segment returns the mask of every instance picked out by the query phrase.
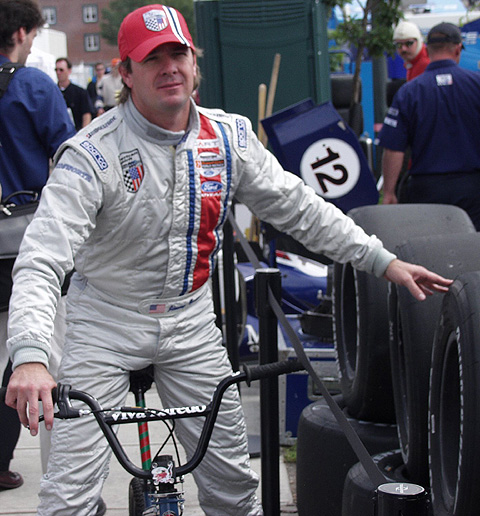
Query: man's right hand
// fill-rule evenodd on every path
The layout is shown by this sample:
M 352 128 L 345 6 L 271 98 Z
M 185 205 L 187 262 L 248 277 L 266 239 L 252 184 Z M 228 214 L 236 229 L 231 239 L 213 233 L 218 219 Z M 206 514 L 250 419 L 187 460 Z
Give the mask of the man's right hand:
M 47 430 L 51 430 L 53 423 L 53 411 L 52 389 L 57 385 L 44 365 L 40 363 L 25 363 L 18 366 L 13 372 L 9 382 L 5 401 L 8 406 L 17 410 L 21 424 L 30 429 L 30 433 L 34 436 L 38 434 L 39 416 L 39 400 L 42 404 L 44 417 Z
M 385 193 L 384 191 L 383 195 L 382 204 L 398 204 L 398 200 L 396 195 L 394 194 L 396 193 Z
M 396 194 L 396 186 L 403 166 L 404 158 L 404 152 L 400 151 L 396 151 L 385 148 L 383 152 L 382 161 L 383 191 L 383 197 L 382 204 L 397 204 L 398 200 Z

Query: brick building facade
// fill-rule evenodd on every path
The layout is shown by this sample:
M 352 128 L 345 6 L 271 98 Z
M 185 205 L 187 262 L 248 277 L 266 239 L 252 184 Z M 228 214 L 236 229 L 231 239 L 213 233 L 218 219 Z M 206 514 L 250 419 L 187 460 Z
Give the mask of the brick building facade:
M 100 61 L 108 65 L 113 57 L 118 57 L 117 47 L 109 44 L 100 36 L 100 23 L 103 9 L 107 7 L 111 0 L 94 0 L 90 2 L 86 0 L 37 0 L 46 21 L 51 28 L 66 33 L 67 39 L 68 56 L 74 65 L 84 64 L 88 66 Z

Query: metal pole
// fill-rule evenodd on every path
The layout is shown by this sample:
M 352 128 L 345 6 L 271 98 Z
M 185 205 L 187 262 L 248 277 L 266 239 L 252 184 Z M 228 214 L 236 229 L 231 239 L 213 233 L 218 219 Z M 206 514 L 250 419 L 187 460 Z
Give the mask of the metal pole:
M 373 91 L 374 93 L 374 123 L 379 124 L 383 122 L 387 109 L 386 90 L 386 86 L 388 78 L 387 62 L 385 56 L 372 58 Z
M 315 81 L 315 89 L 316 97 L 314 100 L 319 104 L 331 100 L 331 83 L 329 71 L 330 67 L 328 48 L 327 8 L 326 4 L 321 0 L 312 0 L 311 6 L 313 38 L 314 63 Z
M 260 380 L 261 459 L 262 493 L 262 503 L 265 516 L 278 516 L 280 512 L 279 439 L 279 426 L 278 377 Z M 277 268 L 256 269 L 255 280 L 256 309 L 259 323 L 259 358 L 260 364 L 272 363 L 278 360 L 278 323 L 269 301 L 269 290 L 271 290 L 276 299 L 280 302 L 281 292 L 281 274 Z
M 411 516 L 427 516 L 428 512 L 428 501 L 427 494 L 424 488 L 418 485 L 409 483 L 389 483 L 380 485 L 377 489 L 377 493 L 376 516 L 390 516 L 394 515 Z
M 214 270 L 212 277 L 212 295 L 214 307 L 214 311 L 216 315 L 216 324 L 219 329 L 223 331 L 223 321 L 221 300 L 220 289 L 220 285 L 218 263 Z
M 235 302 L 235 281 L 234 244 L 233 229 L 228 219 L 224 226 L 223 257 L 224 291 L 225 313 L 226 341 L 226 345 L 231 364 L 234 371 L 239 371 L 239 366 L 238 334 L 236 309 Z

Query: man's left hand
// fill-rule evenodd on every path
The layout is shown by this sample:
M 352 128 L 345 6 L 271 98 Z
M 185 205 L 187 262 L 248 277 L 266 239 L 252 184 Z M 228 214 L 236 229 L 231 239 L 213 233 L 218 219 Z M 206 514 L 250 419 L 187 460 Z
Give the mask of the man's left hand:
M 425 300 L 427 295 L 432 295 L 434 291 L 445 293 L 453 281 L 430 271 L 424 267 L 405 262 L 395 258 L 388 266 L 384 275 L 386 279 L 394 283 L 407 287 L 410 292 L 417 300 L 421 301 Z

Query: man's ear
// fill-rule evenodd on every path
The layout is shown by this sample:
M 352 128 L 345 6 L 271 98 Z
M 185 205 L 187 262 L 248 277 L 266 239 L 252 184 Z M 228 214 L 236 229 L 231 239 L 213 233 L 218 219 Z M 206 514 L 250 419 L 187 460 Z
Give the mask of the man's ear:
M 123 81 L 125 85 L 131 88 L 131 83 L 130 74 L 127 69 L 126 65 L 122 62 L 119 67 L 118 69 Z
M 14 42 L 17 43 L 21 44 L 25 41 L 27 34 L 26 28 L 24 27 L 20 27 L 13 35 Z
M 461 44 L 458 44 L 455 53 L 456 57 L 459 62 L 461 55 L 461 53 L 463 48 L 463 44 L 459 43 Z

